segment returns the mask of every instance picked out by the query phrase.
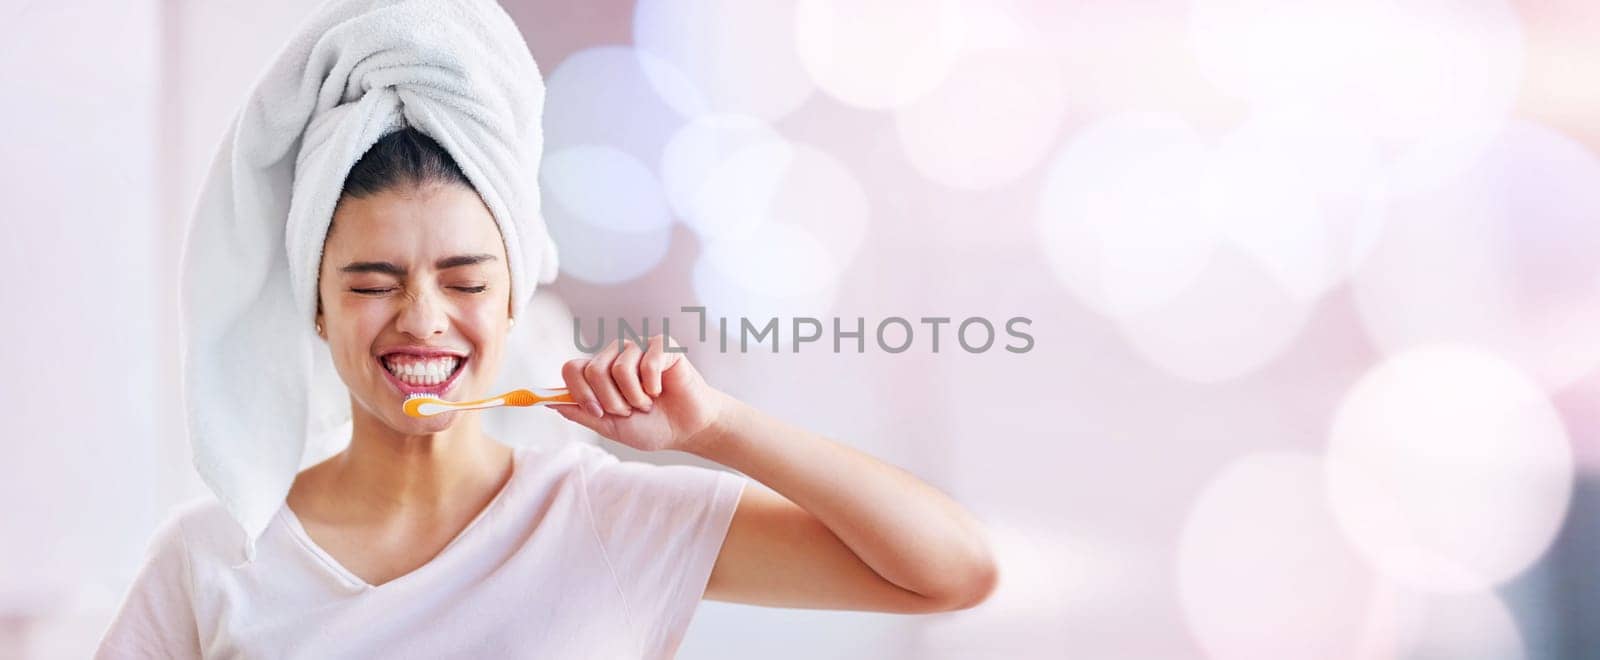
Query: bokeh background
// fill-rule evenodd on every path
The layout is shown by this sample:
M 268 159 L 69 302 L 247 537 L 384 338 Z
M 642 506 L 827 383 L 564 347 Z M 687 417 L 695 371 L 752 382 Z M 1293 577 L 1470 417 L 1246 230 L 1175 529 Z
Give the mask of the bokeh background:
M 994 598 L 974 610 L 920 617 L 703 604 L 680 653 L 683 658 L 1581 658 L 1599 653 L 1600 408 L 1600 75 L 1600 6 L 1587 0 L 1267 0 L 1013 1 L 945 0 L 542 0 L 508 3 L 547 79 L 545 210 L 563 254 L 563 276 L 544 299 L 551 318 L 672 318 L 679 339 L 693 340 L 684 305 L 706 305 L 711 317 L 883 317 L 1032 318 L 1033 351 L 966 353 L 946 333 L 936 354 L 923 334 L 908 352 L 725 352 L 688 340 L 690 355 L 717 387 L 909 469 L 970 506 L 991 526 L 1004 577 Z M 153 529 L 174 504 L 206 493 L 190 466 L 179 403 L 176 278 L 184 224 L 216 144 L 250 86 L 313 2 L 5 0 L 0 11 L 0 192 L 7 412 L 0 475 L 0 657 L 88 657 L 136 569 Z

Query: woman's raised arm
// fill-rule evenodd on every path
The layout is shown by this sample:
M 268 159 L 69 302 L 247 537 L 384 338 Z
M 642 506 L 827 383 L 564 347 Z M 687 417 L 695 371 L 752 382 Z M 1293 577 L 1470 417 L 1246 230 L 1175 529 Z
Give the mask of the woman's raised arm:
M 740 471 L 772 490 L 751 483 L 741 498 L 708 585 L 706 598 L 771 606 L 904 612 L 936 612 L 970 607 L 984 600 L 996 584 L 997 570 L 980 526 L 960 505 L 913 475 L 854 449 L 776 419 L 708 386 L 682 353 L 664 351 L 665 339 L 656 335 L 643 350 L 635 343 L 614 342 L 596 355 L 567 362 L 563 375 L 579 406 L 558 406 L 559 413 L 613 440 L 646 451 L 673 449 L 692 453 Z

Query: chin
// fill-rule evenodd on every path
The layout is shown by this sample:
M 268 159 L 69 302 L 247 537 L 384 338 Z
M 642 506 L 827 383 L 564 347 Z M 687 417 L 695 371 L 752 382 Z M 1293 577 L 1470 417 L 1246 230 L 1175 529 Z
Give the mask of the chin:
M 446 430 L 453 424 L 455 413 L 447 413 L 426 418 L 412 418 L 401 413 L 401 415 L 406 421 L 405 427 L 396 430 L 411 432 L 440 432 Z

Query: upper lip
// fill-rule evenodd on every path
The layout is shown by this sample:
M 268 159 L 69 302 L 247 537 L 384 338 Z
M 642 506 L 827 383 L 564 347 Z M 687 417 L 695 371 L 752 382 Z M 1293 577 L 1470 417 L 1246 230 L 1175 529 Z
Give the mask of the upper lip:
M 378 357 L 385 358 L 394 355 L 409 355 L 423 358 L 446 357 L 466 358 L 466 352 L 448 348 L 424 346 L 401 346 L 383 349 L 378 353 Z

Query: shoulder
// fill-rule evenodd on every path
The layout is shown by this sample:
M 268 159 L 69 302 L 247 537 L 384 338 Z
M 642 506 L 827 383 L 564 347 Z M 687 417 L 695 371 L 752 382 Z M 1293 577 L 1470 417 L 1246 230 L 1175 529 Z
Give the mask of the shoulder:
M 608 501 L 636 501 L 664 505 L 677 498 L 703 498 L 718 490 L 737 489 L 743 482 L 742 476 L 723 470 L 685 464 L 663 464 L 634 460 L 625 460 L 597 445 L 576 441 L 545 449 L 517 449 L 524 481 L 560 481 L 578 489 L 591 506 L 602 505 Z
M 596 462 L 611 461 L 617 460 L 614 455 L 597 444 L 580 441 L 573 441 L 561 446 L 557 451 L 561 452 L 580 464 L 585 465 Z
M 598 445 L 584 442 L 574 442 L 557 450 L 547 461 L 560 465 L 571 480 L 581 485 L 591 498 L 617 485 L 634 481 L 641 478 L 647 479 L 667 466 L 636 460 L 626 460 Z
M 153 534 L 147 548 L 145 561 L 133 578 L 109 626 L 103 634 L 95 657 L 198 657 L 199 647 L 195 600 L 202 595 L 196 588 L 191 551 L 193 533 L 205 528 L 211 516 L 222 509 L 205 497 L 180 503 L 171 509 Z
M 608 452 L 590 442 L 575 441 L 527 446 L 514 446 L 516 466 L 513 478 L 511 499 L 541 501 L 549 497 L 559 497 L 559 493 L 574 493 L 579 501 L 587 499 L 587 485 L 596 471 L 607 462 L 617 460 Z
M 682 505 L 699 506 L 691 503 L 725 496 L 727 491 L 740 491 L 744 480 L 742 475 L 714 466 L 672 461 L 632 460 L 618 456 L 598 447 L 588 446 L 578 452 L 581 457 L 579 476 L 593 505 L 603 505 L 607 502 L 621 502 L 629 508 L 649 509 Z
M 520 474 L 532 479 L 536 475 L 578 477 L 592 473 L 597 469 L 618 460 L 613 454 L 594 444 L 581 441 L 571 441 L 552 446 L 524 446 L 515 448 Z
M 215 495 L 208 494 L 178 503 L 170 509 L 153 536 L 151 543 L 151 553 L 172 554 L 181 553 L 188 562 L 195 557 L 222 556 L 238 543 L 242 533 L 241 529 Z

